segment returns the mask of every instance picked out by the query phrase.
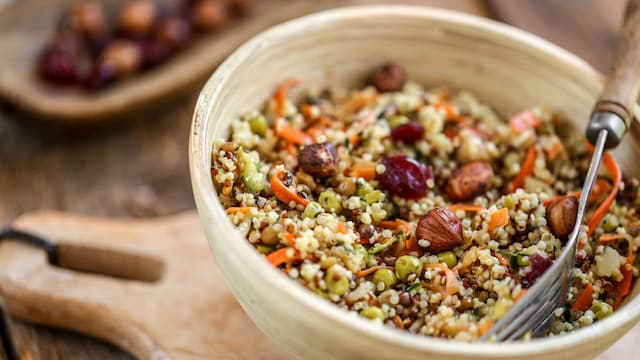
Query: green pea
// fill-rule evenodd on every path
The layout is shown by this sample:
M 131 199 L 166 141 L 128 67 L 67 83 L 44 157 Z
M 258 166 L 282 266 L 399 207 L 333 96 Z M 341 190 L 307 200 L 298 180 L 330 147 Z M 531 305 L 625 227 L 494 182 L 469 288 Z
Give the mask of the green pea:
M 457 258 L 454 252 L 450 251 L 445 251 L 437 254 L 438 259 L 441 263 L 445 263 L 449 268 L 452 268 L 457 265 Z
M 317 215 L 323 211 L 323 207 L 317 202 L 310 201 L 307 205 L 303 213 L 303 217 L 308 218 L 313 218 Z
M 373 282 L 377 288 L 379 283 L 384 283 L 384 289 L 379 291 L 387 290 L 391 288 L 396 284 L 397 280 L 395 273 L 389 269 L 378 269 L 374 274 L 373 278 Z
M 370 306 L 362 309 L 359 314 L 364 317 L 373 320 L 379 319 L 380 320 L 384 320 L 385 316 L 383 311 L 380 307 L 374 306 Z
M 268 123 L 266 119 L 263 115 L 259 114 L 254 116 L 249 119 L 249 125 L 252 132 L 262 137 L 264 137 L 268 128 Z
M 591 309 L 594 314 L 598 319 L 602 319 L 612 314 L 613 310 L 612 306 L 608 304 L 605 302 L 598 300 L 594 300 L 592 304 Z
M 356 183 L 357 189 L 356 194 L 361 197 L 363 197 L 368 194 L 374 190 L 372 186 L 367 182 L 361 179 L 358 179 Z
M 602 223 L 602 227 L 605 232 L 614 232 L 617 228 L 619 226 L 619 222 L 616 216 L 610 215 L 609 213 L 604 219 Z
M 406 116 L 400 115 L 395 115 L 390 117 L 388 121 L 390 129 L 391 128 L 392 129 L 398 126 L 406 123 L 410 121 L 409 120 Z
M 257 246 L 256 244 L 256 249 L 262 254 L 268 254 L 275 250 L 275 247 L 273 246 L 266 245 L 262 244 L 258 244 Z
M 338 194 L 331 190 L 324 190 L 319 196 L 318 201 L 322 207 L 326 210 L 332 211 L 338 213 L 342 211 L 342 205 L 341 198 Z
M 330 293 L 335 294 L 341 296 L 345 294 L 349 290 L 350 284 L 349 278 L 346 275 L 346 271 L 339 266 L 334 265 L 327 270 L 325 277 L 325 281 L 327 289 Z
M 417 257 L 409 255 L 405 255 L 400 257 L 396 260 L 395 269 L 397 277 L 402 281 L 407 281 L 408 277 L 412 274 L 420 275 L 422 266 L 420 261 Z
M 369 259 L 369 257 L 368 250 L 361 244 L 356 244 L 352 246 L 355 252 L 362 254 L 364 264 L 367 264 Z

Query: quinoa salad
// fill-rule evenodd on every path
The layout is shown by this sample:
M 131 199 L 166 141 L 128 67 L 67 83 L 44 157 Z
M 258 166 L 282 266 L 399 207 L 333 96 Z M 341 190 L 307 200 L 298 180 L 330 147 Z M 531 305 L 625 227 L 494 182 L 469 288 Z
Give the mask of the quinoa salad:
M 293 78 L 280 85 L 262 109 L 248 112 L 232 122 L 229 138 L 216 140 L 212 153 L 212 180 L 227 214 L 238 230 L 269 263 L 316 295 L 351 313 L 371 320 L 371 326 L 390 326 L 416 334 L 467 341 L 477 340 L 517 302 L 558 257 L 575 224 L 579 193 L 591 158 L 590 146 L 565 118 L 538 106 L 505 117 L 467 92 L 441 87 L 427 88 L 407 80 L 407 73 L 400 64 L 386 63 L 373 70 L 360 89 L 315 89 L 306 86 L 300 101 L 292 102 L 287 91 L 301 83 Z M 590 196 L 579 238 L 573 282 L 566 307 L 555 310 L 550 336 L 584 327 L 612 314 L 631 291 L 638 272 L 637 252 L 640 245 L 640 219 L 636 211 L 640 201 L 640 181 L 623 177 L 614 158 L 605 153 L 599 177 Z

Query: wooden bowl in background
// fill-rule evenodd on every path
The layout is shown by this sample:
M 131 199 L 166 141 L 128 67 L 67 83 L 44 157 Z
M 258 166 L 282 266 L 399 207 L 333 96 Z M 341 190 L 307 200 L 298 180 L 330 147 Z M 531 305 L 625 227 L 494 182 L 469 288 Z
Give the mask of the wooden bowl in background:
M 640 300 L 638 285 L 626 303 L 610 317 L 570 334 L 524 342 L 495 344 L 465 343 L 412 335 L 398 330 L 378 326 L 345 311 L 314 295 L 269 265 L 236 230 L 226 215 L 214 190 L 210 174 L 211 150 L 214 140 L 227 135 L 230 122 L 244 111 L 259 107 L 279 83 L 288 78 L 300 78 L 305 86 L 359 86 L 366 73 L 387 59 L 405 65 L 411 79 L 428 86 L 443 84 L 470 91 L 505 115 L 536 105 L 545 105 L 567 116 L 580 130 L 585 127 L 593 103 L 601 87 L 601 76 L 591 67 L 575 56 L 537 37 L 511 27 L 473 16 L 442 10 L 418 7 L 371 6 L 328 11 L 286 23 L 256 37 L 234 52 L 211 77 L 201 92 L 193 118 L 190 148 L 190 163 L 193 189 L 201 219 L 217 261 L 237 299 L 252 319 L 274 342 L 297 358 L 314 359 L 534 359 L 562 360 L 593 358 L 616 341 L 640 319 Z M 615 155 L 627 175 L 640 177 L 640 170 L 633 160 L 640 152 L 640 127 L 636 122 Z

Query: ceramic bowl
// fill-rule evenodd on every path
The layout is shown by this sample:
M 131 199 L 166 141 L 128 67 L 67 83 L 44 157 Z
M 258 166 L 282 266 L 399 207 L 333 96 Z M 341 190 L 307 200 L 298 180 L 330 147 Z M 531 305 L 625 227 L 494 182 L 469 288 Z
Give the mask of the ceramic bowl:
M 210 172 L 212 145 L 215 139 L 227 136 L 230 122 L 243 112 L 260 107 L 279 83 L 288 78 L 300 78 L 306 86 L 358 86 L 369 71 L 384 60 L 392 60 L 406 66 L 411 79 L 427 86 L 443 84 L 471 91 L 505 116 L 535 105 L 545 105 L 569 117 L 579 129 L 584 128 L 592 105 L 601 87 L 601 75 L 579 58 L 537 37 L 509 26 L 473 16 L 433 8 L 398 6 L 371 6 L 337 9 L 305 17 L 282 24 L 257 36 L 235 51 L 208 80 L 199 97 L 193 120 L 190 147 L 190 164 L 193 188 L 200 216 L 217 262 L 237 299 L 259 328 L 279 346 L 296 358 L 305 359 L 558 359 L 585 359 L 594 357 L 612 344 L 640 319 L 640 299 L 637 285 L 631 298 L 611 316 L 593 325 L 567 335 L 522 342 L 494 344 L 457 342 L 414 335 L 387 327 L 379 326 L 344 311 L 306 290 L 269 265 L 236 230 L 226 215 L 213 187 Z M 616 155 L 627 175 L 640 176 L 640 167 L 634 165 L 634 157 L 640 153 L 639 127 L 636 122 Z

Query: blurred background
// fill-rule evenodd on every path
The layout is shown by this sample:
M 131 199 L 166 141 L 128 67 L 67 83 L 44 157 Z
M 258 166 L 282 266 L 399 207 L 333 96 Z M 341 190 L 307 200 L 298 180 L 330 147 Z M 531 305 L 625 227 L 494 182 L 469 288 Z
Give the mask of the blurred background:
M 0 114 L 0 226 L 4 227 L 19 215 L 33 210 L 50 209 L 108 217 L 140 218 L 172 214 L 194 208 L 188 171 L 187 145 L 194 102 L 205 79 L 228 52 L 250 36 L 272 24 L 318 10 L 345 5 L 386 2 L 380 1 L 278 0 L 230 1 L 227 12 L 221 15 L 215 7 L 182 10 L 197 18 L 186 45 L 179 44 L 170 50 L 146 42 L 149 36 L 136 37 L 135 32 L 144 32 L 144 8 L 133 11 L 128 20 L 118 18 L 127 1 L 99 1 L 107 9 L 106 22 L 143 49 L 142 61 L 121 48 L 111 54 L 104 49 L 115 41 L 110 37 L 91 57 L 88 73 L 97 72 L 98 79 L 74 80 L 74 86 L 60 85 L 60 78 L 47 80 L 45 59 L 49 49 L 59 46 L 56 34 L 71 30 L 90 31 L 91 25 L 82 22 L 95 16 L 89 9 L 69 21 L 69 10 L 82 1 L 60 0 L 0 0 L 0 55 Z M 608 70 L 625 0 L 424 0 L 392 2 L 426 5 L 453 9 L 507 23 L 538 35 L 576 54 L 602 72 Z M 28 324 L 2 315 L 0 354 L 6 357 L 15 351 L 23 359 L 40 359 L 131 358 L 126 353 L 104 342 L 80 335 Z M 87 114 L 64 118 L 75 109 L 94 108 L 98 106 L 112 106 L 100 116 Z M 161 39 L 180 39 L 180 24 L 170 24 Z M 65 59 L 53 58 L 54 71 L 65 71 Z M 106 102 L 102 99 L 141 98 L 139 102 Z M 189 75 L 186 80 L 166 75 L 170 72 Z M 98 66 L 112 57 L 114 68 Z M 120 72 L 135 69 L 135 74 L 121 78 Z M 182 6 L 196 6 L 197 1 L 180 1 Z M 162 1 L 164 9 L 176 9 L 169 1 Z M 614 352 L 603 354 L 602 359 L 614 359 Z

